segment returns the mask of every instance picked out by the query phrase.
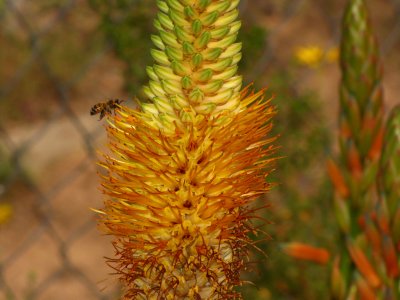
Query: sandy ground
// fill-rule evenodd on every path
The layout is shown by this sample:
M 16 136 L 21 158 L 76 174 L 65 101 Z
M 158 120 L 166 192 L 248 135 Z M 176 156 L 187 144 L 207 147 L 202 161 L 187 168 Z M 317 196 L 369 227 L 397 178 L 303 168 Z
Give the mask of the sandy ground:
M 38 299 L 98 299 L 99 294 L 90 290 L 94 288 L 101 290 L 108 286 L 104 293 L 105 295 L 115 289 L 116 284 L 108 275 L 112 270 L 105 265 L 103 256 L 112 256 L 113 252 L 110 242 L 110 237 L 102 236 L 96 228 L 95 213 L 89 209 L 101 207 L 102 195 L 98 189 L 99 181 L 94 159 L 88 155 L 81 137 L 67 119 L 61 119 L 56 121 L 23 157 L 21 162 L 28 174 L 45 198 L 21 184 L 16 191 L 6 195 L 6 198 L 11 197 L 15 212 L 9 223 L 0 227 L 0 261 L 7 261 L 4 269 L 5 279 L 11 289 L 16 292 L 17 299 L 23 299 L 24 294 L 28 294 L 30 289 L 43 285 L 43 291 Z M 10 132 L 17 144 L 33 134 L 42 127 L 32 126 L 28 128 L 18 128 Z M 93 132 L 101 124 L 86 114 L 79 118 L 82 123 Z M 98 137 L 93 141 L 96 148 L 105 143 L 105 134 L 102 129 Z M 73 276 L 75 272 L 83 274 L 87 277 Z M 74 271 L 63 270 L 66 266 L 70 267 Z M 46 283 L 50 279 L 51 284 Z M 91 284 L 87 284 L 87 279 Z

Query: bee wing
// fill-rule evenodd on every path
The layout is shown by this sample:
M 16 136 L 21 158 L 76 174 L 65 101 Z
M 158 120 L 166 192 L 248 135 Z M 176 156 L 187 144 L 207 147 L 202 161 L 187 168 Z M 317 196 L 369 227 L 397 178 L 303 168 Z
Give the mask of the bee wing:
M 100 116 L 99 121 L 103 119 L 105 115 L 106 111 L 104 110 L 102 110 L 100 114 Z

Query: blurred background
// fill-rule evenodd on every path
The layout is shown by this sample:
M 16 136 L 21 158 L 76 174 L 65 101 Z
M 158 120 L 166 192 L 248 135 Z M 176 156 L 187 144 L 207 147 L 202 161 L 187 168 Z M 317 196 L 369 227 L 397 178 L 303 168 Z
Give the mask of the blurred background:
M 147 82 L 145 66 L 153 63 L 148 53 L 151 47 L 150 34 L 155 32 L 152 21 L 156 13 L 155 0 L 0 0 L 0 299 L 86 299 L 118 299 L 120 288 L 111 268 L 106 265 L 104 258 L 114 256 L 110 238 L 97 231 L 95 214 L 89 209 L 102 207 L 102 195 L 98 188 L 99 184 L 96 151 L 105 147 L 106 139 L 103 121 L 89 115 L 90 107 L 109 98 L 127 99 L 128 105 L 134 105 L 133 96 L 142 97 L 141 86 Z M 334 250 L 336 228 L 331 213 L 331 188 L 325 173 L 325 159 L 335 153 L 336 119 L 338 100 L 337 89 L 340 77 L 338 66 L 338 46 L 340 35 L 340 19 L 346 0 L 242 0 L 240 10 L 243 23 L 240 39 L 243 43 L 243 58 L 240 65 L 245 83 L 254 82 L 258 88 L 267 86 L 279 112 L 274 121 L 274 134 L 278 134 L 281 158 L 270 181 L 279 183 L 266 198 L 271 207 L 264 215 L 271 222 L 263 228 L 270 236 L 270 240 L 258 245 L 267 253 L 267 257 L 256 254 L 252 258 L 254 268 L 245 277 L 254 284 L 243 287 L 244 299 L 327 299 L 327 268 L 285 257 L 278 244 L 295 240 Z M 400 0 L 367 0 L 380 45 L 385 68 L 384 83 L 386 107 L 390 108 L 400 101 Z

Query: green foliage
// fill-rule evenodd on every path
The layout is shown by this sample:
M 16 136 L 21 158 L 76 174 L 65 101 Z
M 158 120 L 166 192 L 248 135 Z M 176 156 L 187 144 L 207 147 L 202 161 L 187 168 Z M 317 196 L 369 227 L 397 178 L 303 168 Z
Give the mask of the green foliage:
M 125 74 L 125 86 L 128 92 L 133 95 L 140 95 L 141 88 L 148 80 L 146 73 L 146 66 L 150 65 L 152 61 L 150 54 L 150 49 L 152 45 L 150 34 L 155 31 L 152 21 L 154 19 L 156 6 L 154 0 L 114 0 L 110 1 L 106 0 L 90 0 L 91 6 L 101 17 L 100 27 L 110 42 L 118 58 L 122 60 L 126 65 Z
M 5 0 L 0 0 L 0 17 L 4 17 L 3 16 L 5 12 Z
M 268 288 L 270 295 L 270 299 L 325 299 L 327 292 L 326 282 L 328 275 L 324 267 L 294 260 L 281 252 L 279 247 L 280 243 L 296 240 L 303 241 L 312 245 L 333 247 L 333 237 L 325 233 L 334 231 L 333 219 L 328 217 L 326 212 L 330 210 L 331 188 L 324 171 L 325 167 L 326 155 L 330 146 L 330 135 L 322 113 L 322 107 L 317 96 L 311 92 L 299 92 L 293 84 L 293 76 L 288 70 L 278 69 L 275 73 L 268 76 L 269 90 L 277 95 L 274 102 L 277 106 L 278 113 L 274 120 L 274 133 L 279 136 L 278 143 L 281 148 L 278 153 L 284 157 L 278 161 L 275 173 L 272 174 L 270 181 L 278 184 L 269 196 L 267 202 L 273 206 L 265 217 L 273 223 L 263 228 L 273 239 L 262 245 L 256 245 L 267 253 L 267 260 L 260 255 L 255 257 L 257 273 L 249 278 L 261 291 L 256 293 L 255 289 L 250 286 L 244 289 L 245 299 L 265 299 L 262 295 Z
M 327 292 L 326 281 L 329 273 L 324 272 L 319 265 L 311 265 L 304 262 L 299 262 L 287 256 L 280 251 L 279 243 L 297 240 L 320 246 L 328 246 L 333 249 L 333 237 L 325 232 L 335 232 L 332 218 L 328 217 L 326 212 L 330 210 L 331 188 L 324 171 L 326 156 L 330 147 L 330 135 L 322 113 L 322 105 L 314 92 L 300 92 L 294 83 L 293 67 L 274 64 L 273 68 L 275 72 L 260 80 L 260 84 L 268 83 L 268 97 L 276 96 L 274 103 L 277 107 L 278 113 L 274 119 L 274 134 L 280 136 L 277 143 L 281 147 L 278 153 L 284 157 L 278 161 L 275 173 L 268 177 L 270 181 L 278 184 L 269 196 L 267 202 L 274 207 L 264 217 L 272 223 L 263 229 L 271 236 L 272 240 L 256 245 L 267 253 L 267 259 L 260 254 L 253 257 L 256 272 L 249 275 L 247 279 L 254 283 L 258 288 L 249 285 L 242 288 L 244 299 L 325 299 Z M 240 38 L 243 44 L 242 72 L 250 73 L 268 45 L 267 31 L 254 25 L 243 26 Z
M 68 19 L 59 22 L 53 26 L 44 35 L 39 35 L 35 41 L 35 52 L 40 56 L 31 58 L 33 46 L 26 33 L 10 18 L 11 14 L 5 14 L 5 18 L 1 18 L 1 5 L 0 9 L 0 88 L 0 115 L 5 116 L 6 120 L 21 122 L 30 122 L 49 114 L 55 103 L 54 99 L 58 97 L 52 77 L 67 85 L 73 81 L 77 81 L 85 70 L 81 69 L 87 62 L 91 60 L 103 45 L 102 40 L 102 34 L 92 33 L 90 26 L 94 15 L 83 3 L 79 9 L 79 13 Z M 61 1 L 54 0 L 50 1 L 39 1 L 33 5 L 32 11 L 35 11 L 26 19 L 34 25 L 32 31 L 39 31 L 44 19 L 65 3 Z M 46 73 L 42 60 L 50 66 L 51 74 Z
M 12 167 L 8 156 L 0 144 L 0 184 L 6 180 L 6 178 L 8 178 L 12 172 Z
M 261 80 L 256 80 L 262 84 L 268 83 L 268 97 L 276 96 L 274 103 L 277 107 L 278 113 L 274 119 L 274 133 L 279 136 L 278 143 L 280 147 L 279 154 L 284 157 L 278 161 L 275 173 L 268 177 L 270 181 L 278 184 L 269 196 L 268 203 L 274 207 L 264 217 L 272 223 L 263 229 L 271 236 L 272 240 L 256 245 L 267 253 L 267 259 L 262 255 L 257 255 L 253 258 L 256 272 L 249 275 L 248 279 L 256 285 L 257 289 L 250 285 L 242 288 L 244 299 L 326 299 L 328 273 L 326 268 L 304 262 L 299 262 L 287 256 L 280 251 L 279 244 L 285 242 L 296 240 L 300 240 L 310 244 L 335 249 L 334 236 L 326 233 L 336 232 L 333 217 L 329 215 L 332 192 L 331 186 L 325 172 L 325 164 L 331 143 L 331 137 L 322 112 L 322 106 L 316 94 L 311 91 L 300 92 L 295 83 L 294 65 L 285 66 L 274 64 L 272 68 L 274 72 Z M 243 58 L 240 65 L 242 73 L 250 73 L 260 59 L 268 44 L 268 31 L 253 24 L 251 20 L 244 20 L 244 25 L 242 29 L 240 39 L 243 45 Z
M 253 24 L 249 21 L 244 21 L 238 37 L 238 39 L 242 44 L 242 49 L 243 57 L 239 65 L 242 72 L 246 72 L 248 69 L 253 67 L 255 61 L 259 59 L 266 45 L 267 31 L 266 29 L 255 24 Z
M 277 95 L 275 102 L 277 106 L 278 113 L 275 120 L 275 130 L 276 134 L 282 134 L 279 140 L 282 145 L 283 155 L 287 157 L 282 160 L 278 170 L 282 168 L 290 172 L 296 172 L 314 163 L 316 158 L 322 158 L 329 149 L 330 141 L 327 125 L 323 123 L 322 107 L 316 95 L 311 92 L 301 93 L 293 86 L 294 78 L 288 71 L 282 70 L 270 77 L 270 91 Z
M 2 66 L 0 69 L 0 86 L 7 87 L 8 82 L 10 79 L 10 75 L 14 73 L 16 65 L 21 65 L 29 54 L 29 48 L 23 43 L 22 39 L 7 30 L 5 19 L 0 18 L 0 44 L 2 45 L 0 48 L 0 65 Z M 3 98 L 0 93 L 0 114 L 9 118 L 14 119 L 21 117 L 21 111 L 17 109 L 14 99 L 11 97 Z M 19 98 L 24 99 L 24 96 L 22 92 L 22 98 L 20 93 Z

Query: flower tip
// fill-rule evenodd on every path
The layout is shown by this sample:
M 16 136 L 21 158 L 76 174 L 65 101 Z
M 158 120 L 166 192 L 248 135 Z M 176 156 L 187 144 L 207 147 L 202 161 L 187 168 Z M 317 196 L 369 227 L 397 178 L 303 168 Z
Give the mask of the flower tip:
M 90 210 L 98 214 L 105 215 L 107 214 L 104 212 L 104 211 L 93 208 L 89 208 Z
M 330 257 L 330 253 L 326 249 L 314 247 L 303 243 L 295 242 L 285 244 L 281 245 L 281 247 L 284 253 L 295 258 L 303 260 L 312 261 L 321 264 L 325 264 L 329 261 Z

